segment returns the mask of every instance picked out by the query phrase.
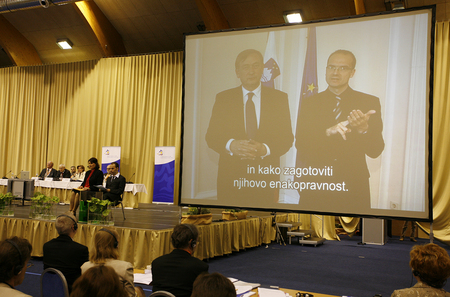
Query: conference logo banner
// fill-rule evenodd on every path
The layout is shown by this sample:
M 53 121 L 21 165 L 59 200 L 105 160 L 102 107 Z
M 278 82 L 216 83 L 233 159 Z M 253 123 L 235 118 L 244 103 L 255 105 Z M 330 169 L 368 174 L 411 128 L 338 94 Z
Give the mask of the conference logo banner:
M 174 183 L 175 161 L 175 149 L 174 145 L 169 147 L 155 147 L 155 166 L 154 181 L 153 198 L 153 202 L 160 203 L 173 203 L 174 199 Z
M 117 162 L 120 168 L 121 147 L 119 146 L 103 146 L 102 148 L 102 152 L 101 169 L 103 173 L 107 173 L 107 166 L 113 162 Z

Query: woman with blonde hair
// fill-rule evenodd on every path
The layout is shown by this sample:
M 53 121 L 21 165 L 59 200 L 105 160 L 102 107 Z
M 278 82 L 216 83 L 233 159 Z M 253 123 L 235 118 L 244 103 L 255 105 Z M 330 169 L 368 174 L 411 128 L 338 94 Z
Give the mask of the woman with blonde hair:
M 442 296 L 449 297 L 450 293 L 446 292 L 443 288 L 447 281 L 447 279 L 450 275 L 450 258 L 446 250 L 435 244 L 430 243 L 425 245 L 417 245 L 412 248 L 410 252 L 410 266 L 414 276 L 418 282 L 413 287 L 394 291 L 390 297 L 428 296 L 433 296 L 437 297 Z
M 144 297 L 145 295 L 141 287 L 134 287 L 134 272 L 132 264 L 125 261 L 119 260 L 119 254 L 118 250 L 119 242 L 119 234 L 115 230 L 107 228 L 101 228 L 95 235 L 93 244 L 94 248 L 90 252 L 90 261 L 85 263 L 81 266 L 82 274 L 84 274 L 88 269 L 98 265 L 103 265 L 108 266 L 114 269 L 123 285 L 123 286 L 129 297 L 140 296 Z

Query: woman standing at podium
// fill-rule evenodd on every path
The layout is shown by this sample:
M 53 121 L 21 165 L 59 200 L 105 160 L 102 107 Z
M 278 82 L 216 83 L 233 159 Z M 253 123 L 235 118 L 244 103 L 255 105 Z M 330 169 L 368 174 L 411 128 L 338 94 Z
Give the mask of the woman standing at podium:
M 96 191 L 95 185 L 101 185 L 103 181 L 103 172 L 99 169 L 100 167 L 97 158 L 93 158 L 88 159 L 88 164 L 89 170 L 85 173 L 85 177 L 83 182 L 78 188 L 74 189 L 71 195 L 70 200 L 70 210 L 76 217 L 76 211 L 78 208 L 80 201 L 80 191 Z

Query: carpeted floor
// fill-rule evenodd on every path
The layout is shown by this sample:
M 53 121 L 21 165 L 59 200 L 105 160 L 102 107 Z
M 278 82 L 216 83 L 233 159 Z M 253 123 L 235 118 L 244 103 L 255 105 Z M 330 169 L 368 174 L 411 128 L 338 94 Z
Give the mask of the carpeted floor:
M 414 283 L 409 265 L 409 251 L 414 244 L 426 244 L 428 240 L 420 239 L 415 243 L 408 240 L 401 242 L 398 237 L 390 238 L 386 245 L 358 245 L 361 240 L 360 236 L 350 237 L 343 235 L 340 241 L 326 241 L 324 245 L 315 247 L 298 245 L 295 241 L 292 245 L 283 246 L 276 243 L 250 249 L 226 256 L 213 258 L 208 261 L 210 272 L 219 272 L 229 277 L 233 277 L 244 281 L 277 286 L 287 288 L 340 296 L 373 296 L 377 294 L 389 297 L 394 289 L 409 287 Z M 24 282 L 16 288 L 35 297 L 40 296 L 40 275 L 43 270 L 42 259 L 32 259 L 34 266 L 28 269 Z M 142 286 L 149 297 L 151 291 L 151 286 Z M 436 242 L 448 251 L 450 250 L 448 246 Z M 445 289 L 450 292 L 450 285 L 446 285 Z

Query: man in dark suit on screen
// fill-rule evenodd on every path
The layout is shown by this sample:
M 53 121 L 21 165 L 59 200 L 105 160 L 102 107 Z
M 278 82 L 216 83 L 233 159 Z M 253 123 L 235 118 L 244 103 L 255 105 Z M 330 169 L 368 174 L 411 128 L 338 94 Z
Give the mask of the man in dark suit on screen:
M 45 243 L 43 247 L 43 259 L 44 269 L 49 268 L 54 268 L 60 270 L 65 277 L 69 288 L 69 292 L 71 291 L 73 282 L 81 275 L 81 267 L 85 262 L 89 261 L 89 252 L 87 247 L 74 241 L 73 240 L 78 228 L 76 217 L 70 212 L 68 212 L 57 217 L 55 224 L 59 236 Z
M 238 203 L 243 198 L 251 196 L 278 202 L 278 190 L 271 189 L 269 185 L 271 181 L 279 180 L 279 173 L 274 174 L 273 169 L 280 166 L 280 157 L 286 153 L 292 145 L 293 139 L 287 93 L 260 85 L 264 69 L 263 55 L 258 51 L 253 49 L 247 49 L 238 55 L 235 62 L 235 73 L 241 82 L 241 86 L 221 92 L 217 94 L 206 136 L 207 145 L 220 155 L 218 168 L 217 189 L 218 200 L 224 200 L 228 203 Z
M 119 174 L 119 165 L 117 162 L 113 162 L 107 166 L 107 171 L 109 176 L 106 180 L 106 184 L 103 196 L 103 198 L 108 200 L 114 203 L 116 206 L 122 199 L 121 195 L 123 194 L 126 185 L 126 181 L 125 177 Z
M 353 90 L 349 85 L 349 81 L 355 74 L 356 59 L 352 52 L 345 50 L 337 50 L 329 56 L 326 69 L 326 80 L 329 86 L 326 90 L 302 101 L 298 119 L 296 145 L 301 166 L 305 168 L 332 169 L 328 175 L 302 176 L 302 181 L 309 182 L 308 188 L 300 192 L 300 205 L 307 205 L 312 201 L 319 199 L 329 206 L 332 201 L 344 206 L 345 210 L 357 213 L 370 209 L 370 197 L 369 172 L 365 157 L 376 158 L 383 152 L 385 146 L 382 134 L 383 128 L 380 101 L 377 97 Z M 318 190 L 318 187 L 312 186 L 316 183 L 329 186 L 328 190 Z

